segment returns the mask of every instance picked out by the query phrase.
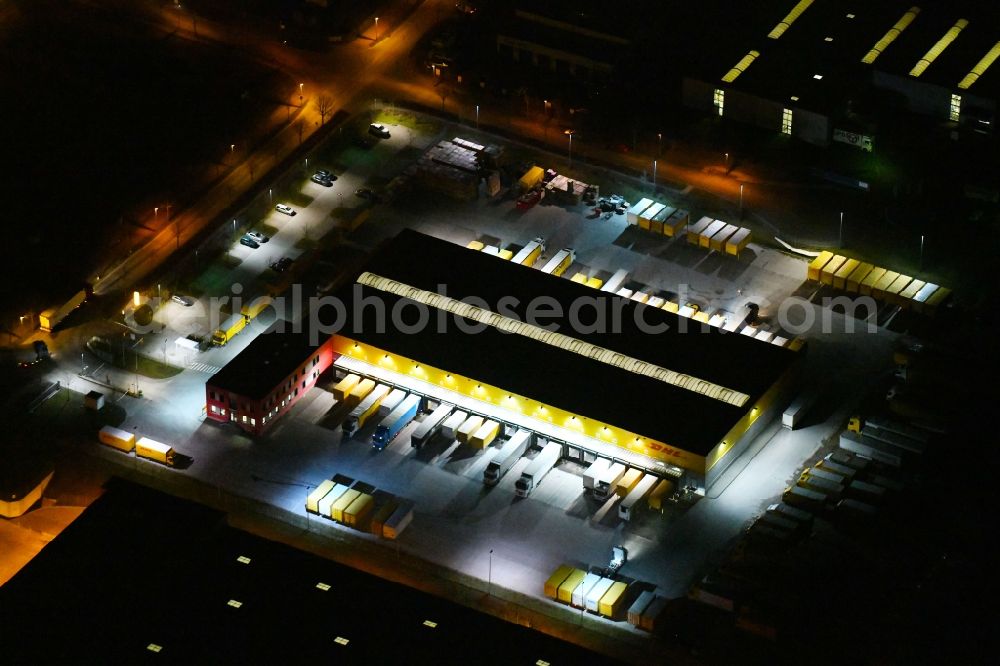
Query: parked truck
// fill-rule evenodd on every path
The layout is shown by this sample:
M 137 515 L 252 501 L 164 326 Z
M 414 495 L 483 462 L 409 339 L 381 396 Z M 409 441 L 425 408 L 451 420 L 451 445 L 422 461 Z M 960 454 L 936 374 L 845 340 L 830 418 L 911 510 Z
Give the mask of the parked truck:
M 575 259 L 575 251 L 571 248 L 564 248 L 558 252 L 544 264 L 545 265 L 541 268 L 542 272 L 555 276 L 561 276 L 569 267 Z
M 594 492 L 594 496 L 600 500 L 607 500 L 615 491 L 619 482 L 626 472 L 626 468 L 624 464 L 620 463 L 613 463 L 606 471 L 599 476 L 595 485 Z
M 496 485 L 500 480 L 521 457 L 530 446 L 533 438 L 531 431 L 521 429 L 516 432 L 497 452 L 484 470 L 483 480 L 485 485 L 492 486 Z
M 533 489 L 537 487 L 548 473 L 556 464 L 562 456 L 562 444 L 550 441 L 527 467 L 515 484 L 516 496 L 521 497 L 527 497 Z
M 600 289 L 603 292 L 617 293 L 624 285 L 628 277 L 628 271 L 624 269 L 618 269 L 608 281 L 606 281 Z
M 619 517 L 624 520 L 629 521 L 636 507 L 651 491 L 659 480 L 656 476 L 649 474 L 645 474 L 637 484 L 632 488 L 619 505 Z
M 411 395 L 404 400 L 377 426 L 372 438 L 372 445 L 375 450 L 380 451 L 386 448 L 393 439 L 398 435 L 401 430 L 415 418 L 421 402 L 421 397 L 417 395 Z
M 812 407 L 818 398 L 821 391 L 820 387 L 814 385 L 809 387 L 798 395 L 783 413 L 782 418 L 782 427 L 794 430 L 801 422 L 806 414 Z
M 98 434 L 98 438 L 101 443 L 127 453 L 131 452 L 135 447 L 135 434 L 107 425 L 101 428 Z
M 246 327 L 247 323 L 246 317 L 241 313 L 232 313 L 220 326 L 212 335 L 212 343 L 217 346 L 223 346 L 230 341 Z
M 170 466 L 174 465 L 175 452 L 171 446 L 146 437 L 143 437 L 136 442 L 136 456 L 146 458 Z
M 609 468 L 611 464 L 610 460 L 606 458 L 597 458 L 585 471 L 583 475 L 583 484 L 584 490 L 594 490 L 599 476 Z
M 674 481 L 667 479 L 661 479 L 647 497 L 647 504 L 650 509 L 662 512 L 664 500 L 672 494 L 675 488 Z
M 376 385 L 360 403 L 355 406 L 346 418 L 342 425 L 345 437 L 349 438 L 366 425 L 365 424 L 373 415 L 377 413 L 381 402 L 389 391 L 389 386 L 382 384 Z
M 452 412 L 454 406 L 447 403 L 442 403 L 422 421 L 411 436 L 411 446 L 419 448 L 437 434 L 444 422 Z
M 620 497 L 625 497 L 638 483 L 643 476 L 643 472 L 641 470 L 634 468 L 629 468 L 619 482 L 615 490 L 616 494 Z

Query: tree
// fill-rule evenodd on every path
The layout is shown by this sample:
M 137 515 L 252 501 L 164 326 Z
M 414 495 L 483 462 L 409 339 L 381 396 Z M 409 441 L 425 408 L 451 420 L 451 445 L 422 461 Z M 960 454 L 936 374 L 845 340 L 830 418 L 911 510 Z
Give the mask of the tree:
M 321 124 L 325 124 L 325 120 L 327 116 L 332 115 L 334 102 L 332 98 L 326 95 L 321 95 L 317 100 L 317 109 L 321 116 Z

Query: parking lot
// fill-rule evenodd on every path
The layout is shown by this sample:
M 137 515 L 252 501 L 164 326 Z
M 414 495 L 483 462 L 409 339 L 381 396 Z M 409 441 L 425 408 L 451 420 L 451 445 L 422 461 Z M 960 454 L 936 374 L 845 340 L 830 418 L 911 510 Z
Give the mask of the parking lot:
M 512 485 L 526 461 L 522 460 L 491 490 L 482 485 L 482 472 L 495 449 L 475 453 L 443 440 L 420 452 L 408 446 L 409 427 L 383 452 L 375 454 L 366 439 L 375 423 L 345 442 L 339 425 L 345 414 L 325 388 L 314 389 L 263 437 L 255 441 L 233 428 L 204 421 L 204 381 L 250 343 L 252 333 L 240 334 L 226 346 L 201 352 L 171 347 L 172 358 L 188 370 L 173 378 L 149 384 L 145 398 L 129 404 L 124 427 L 170 443 L 195 462 L 183 473 L 230 491 L 302 514 L 308 489 L 339 472 L 416 501 L 416 519 L 398 541 L 403 551 L 484 580 L 491 573 L 493 584 L 538 597 L 552 569 L 565 561 L 583 568 L 607 565 L 613 545 L 626 545 L 630 555 L 623 576 L 654 584 L 667 596 L 681 596 L 695 578 L 785 486 L 801 463 L 836 427 L 850 408 L 854 383 L 884 359 L 892 336 L 882 329 L 876 334 L 844 333 L 845 316 L 825 310 L 832 332 L 821 332 L 823 308 L 807 301 L 802 307 L 815 315 L 804 372 L 829 380 L 827 419 L 792 433 L 769 426 L 707 496 L 690 509 L 669 508 L 665 514 L 644 513 L 628 525 L 618 519 L 614 500 L 601 504 L 583 494 L 579 465 L 563 463 L 527 499 L 516 500 Z M 606 276 L 620 269 L 629 270 L 628 288 L 673 295 L 706 311 L 742 319 L 747 302 L 759 303 L 767 326 L 782 301 L 803 288 L 805 261 L 754 242 L 737 260 L 629 227 L 621 214 L 605 219 L 590 215 L 587 208 L 546 205 L 545 201 L 526 211 L 516 210 L 512 196 L 461 203 L 413 190 L 374 208 L 368 221 L 345 237 L 353 252 L 365 252 L 406 226 L 463 245 L 475 239 L 502 247 L 523 245 L 536 237 L 545 239 L 547 257 L 565 246 L 575 248 L 576 259 L 563 278 L 580 271 Z M 257 250 L 234 243 L 227 252 L 229 269 L 213 276 L 213 285 L 243 284 L 245 294 L 257 293 L 275 258 L 302 256 L 306 240 L 324 239 L 339 224 L 334 212 L 377 172 L 378 159 L 341 172 L 330 188 L 306 180 L 301 194 L 312 201 L 291 217 L 273 210 L 251 228 L 277 230 Z M 163 340 L 211 332 L 201 317 L 209 297 L 227 293 L 207 293 L 192 307 L 169 303 L 157 312 Z M 404 148 L 424 148 L 433 141 L 401 126 L 389 126 L 392 136 L 372 148 L 387 159 Z M 311 530 L 347 531 L 360 539 L 375 538 L 314 518 Z M 685 206 L 682 194 L 668 192 L 663 199 Z M 118 453 L 101 450 L 101 457 L 128 460 Z M 452 128 L 444 130 L 449 137 L 463 133 Z

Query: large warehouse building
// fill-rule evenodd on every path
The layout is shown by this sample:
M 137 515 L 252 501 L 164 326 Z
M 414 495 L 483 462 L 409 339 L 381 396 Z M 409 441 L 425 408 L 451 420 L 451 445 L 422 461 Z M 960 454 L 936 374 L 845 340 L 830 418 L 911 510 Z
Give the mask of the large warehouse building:
M 303 345 L 298 358 L 270 364 L 265 377 L 246 374 L 265 346 L 275 349 L 281 343 L 255 341 L 231 363 L 244 368 L 238 374 L 226 368 L 207 383 L 209 417 L 233 421 L 249 430 L 250 418 L 262 427 L 297 399 L 295 391 L 309 387 L 331 358 L 334 366 L 467 407 L 566 444 L 566 456 L 586 461 L 596 454 L 613 456 L 653 471 L 659 469 L 697 487 L 710 487 L 783 403 L 793 381 L 798 352 L 734 334 L 532 269 L 411 231 L 403 231 L 377 253 L 354 283 L 337 292 L 347 314 L 343 328 L 316 346 Z M 229 395 L 250 395 L 251 414 L 212 414 L 226 404 Z M 635 318 L 638 313 L 646 325 L 667 329 L 653 334 Z M 427 315 L 424 322 L 415 303 L 423 303 Z M 239 387 L 244 381 L 257 387 L 251 392 Z M 333 308 L 320 319 L 333 320 Z

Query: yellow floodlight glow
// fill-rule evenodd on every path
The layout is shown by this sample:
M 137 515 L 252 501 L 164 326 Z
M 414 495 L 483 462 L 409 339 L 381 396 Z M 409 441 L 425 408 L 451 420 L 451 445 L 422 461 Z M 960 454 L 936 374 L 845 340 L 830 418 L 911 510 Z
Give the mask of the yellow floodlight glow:
M 957 87 L 961 89 L 967 89 L 973 85 L 978 79 L 1000 56 L 1000 41 L 998 41 L 961 81 Z
M 779 39 L 784 33 L 804 11 L 811 6 L 813 0 L 800 0 L 784 18 L 772 30 L 767 36 L 772 39 Z
M 756 58 L 760 56 L 759 52 L 751 49 L 741 60 L 722 77 L 723 82 L 731 83 L 737 78 L 753 63 Z
M 133 302 L 134 306 L 138 307 L 140 304 L 140 292 L 138 291 L 134 291 L 133 294 Z
M 552 331 L 467 303 L 368 272 L 363 272 L 356 281 L 370 288 L 409 299 L 472 321 L 493 327 L 502 332 L 519 335 L 635 374 L 656 380 L 739 407 L 743 406 L 750 398 L 747 394 L 716 384 L 700 378 L 672 370 L 560 333 Z
M 968 25 L 968 21 L 964 19 L 959 19 L 924 55 L 915 65 L 909 73 L 910 76 L 919 77 L 930 65 L 959 35 L 962 30 Z
M 919 7 L 913 6 L 900 18 L 872 48 L 862 59 L 862 62 L 866 64 L 872 64 L 885 49 L 899 36 L 902 31 L 906 29 L 915 18 L 920 11 Z

